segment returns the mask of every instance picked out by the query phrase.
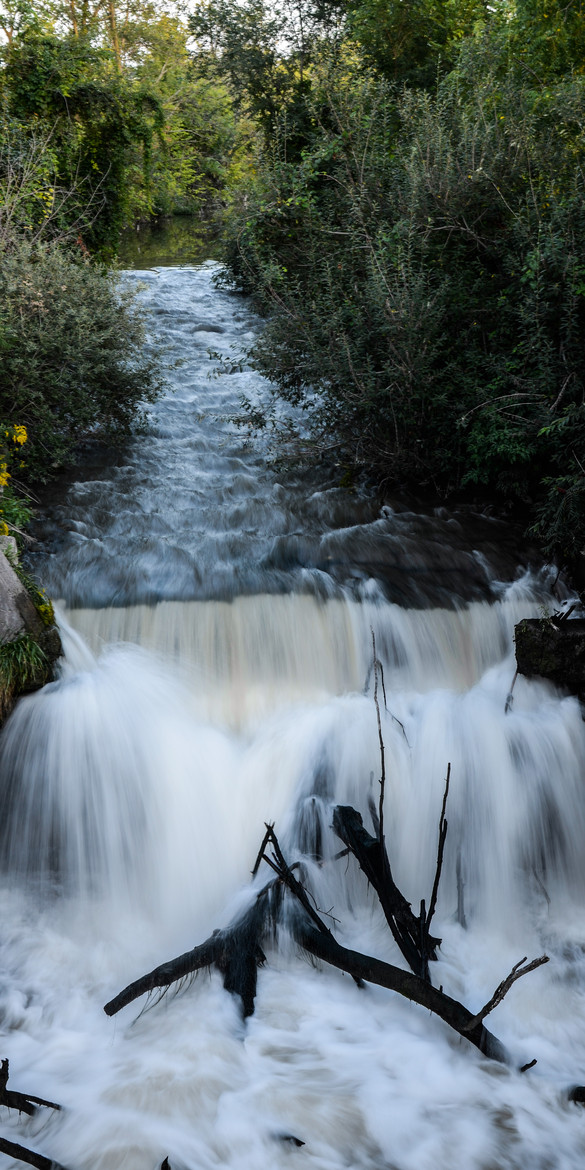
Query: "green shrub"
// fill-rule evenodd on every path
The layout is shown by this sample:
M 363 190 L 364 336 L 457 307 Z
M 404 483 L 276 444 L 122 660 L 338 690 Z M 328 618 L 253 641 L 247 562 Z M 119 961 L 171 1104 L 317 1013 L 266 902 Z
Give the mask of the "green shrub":
M 127 172 L 134 163 L 134 184 L 137 180 L 136 162 L 139 155 L 141 171 L 140 184 L 149 189 L 152 146 L 163 125 L 163 112 L 156 92 L 114 68 L 110 51 L 93 44 L 88 36 L 62 36 L 25 27 L 20 36 L 13 38 L 1 51 L 0 85 L 10 130 L 33 142 L 45 138 L 47 160 L 54 172 L 53 189 L 63 188 L 68 194 L 64 200 L 57 198 L 56 226 L 63 232 L 82 233 L 85 245 L 107 257 L 114 253 L 119 234 L 131 215 L 133 185 Z M 0 136 L 5 137 L 8 128 L 2 126 Z
M 72 458 L 77 443 L 95 434 L 119 441 L 130 433 L 133 425 L 145 420 L 145 404 L 153 402 L 164 387 L 156 356 L 144 350 L 144 315 L 135 302 L 135 292 L 108 270 L 91 262 L 80 252 L 50 243 L 32 244 L 25 239 L 13 239 L 0 253 L 0 329 L 3 351 L 0 372 L 0 417 L 25 425 L 28 434 L 18 478 L 25 482 L 46 480 Z
M 341 468 L 363 469 L 379 483 L 429 488 L 442 493 L 465 490 L 532 507 L 549 550 L 564 558 L 585 534 L 573 521 L 583 489 L 585 353 L 585 201 L 582 184 L 585 132 L 585 79 L 573 75 L 545 85 L 529 84 L 518 70 L 503 68 L 498 44 L 481 35 L 464 46 L 457 67 L 430 92 L 396 89 L 364 71 L 350 78 L 339 66 L 324 72 L 307 99 L 313 131 L 298 165 L 287 161 L 286 119 L 281 119 L 271 145 L 266 147 L 244 210 L 232 228 L 227 267 L 235 285 L 255 295 L 268 320 L 253 357 L 288 403 L 305 406 L 313 452 L 334 449 Z M 575 539 L 567 540 L 566 523 L 570 511 Z M 556 507 L 564 492 L 575 505 Z
M 24 634 L 14 640 L 0 645 L 0 720 L 4 719 L 9 712 L 16 697 L 22 693 L 42 686 L 50 678 L 50 664 L 46 653 L 33 636 L 29 634 Z

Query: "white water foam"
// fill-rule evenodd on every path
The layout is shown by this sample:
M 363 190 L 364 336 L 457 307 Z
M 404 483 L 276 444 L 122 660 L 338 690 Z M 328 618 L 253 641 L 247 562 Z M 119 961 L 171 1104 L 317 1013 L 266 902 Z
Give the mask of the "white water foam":
M 585 1156 L 585 1114 L 566 1099 L 569 1085 L 585 1082 L 585 733 L 578 704 L 546 684 L 517 679 L 509 714 L 504 713 L 514 673 L 512 625 L 547 601 L 542 582 L 525 575 L 510 586 L 492 581 L 491 523 L 484 519 L 486 556 L 467 546 L 456 519 L 394 513 L 334 492 L 284 488 L 221 415 L 242 391 L 263 391 L 253 370 L 208 383 L 207 344 L 229 346 L 254 324 L 235 299 L 213 291 L 211 269 L 145 273 L 161 329 L 185 362 L 174 375 L 178 392 L 158 404 L 154 432 L 138 440 L 120 463 L 76 484 L 55 513 L 56 533 L 41 562 L 53 587 L 81 607 L 63 612 L 66 658 L 60 680 L 20 702 L 0 739 L 2 789 L 0 919 L 0 1023 L 13 1086 L 61 1102 L 64 1112 L 28 1119 L 4 1113 L 0 1132 L 56 1159 L 70 1170 L 158 1170 L 166 1154 L 173 1170 L 574 1170 Z M 551 962 L 517 984 L 489 1021 L 512 1055 L 511 1068 L 487 1060 L 426 1011 L 378 987 L 359 989 L 337 970 L 311 966 L 285 946 L 272 949 L 259 976 L 255 1015 L 244 1024 L 217 971 L 141 1014 L 141 1002 L 109 1021 L 101 1006 L 131 980 L 201 941 L 242 907 L 265 820 L 273 820 L 290 861 L 320 841 L 325 864 L 304 859 L 315 897 L 347 944 L 403 966 L 378 906 L 353 860 L 332 860 L 341 846 L 330 829 L 333 803 L 353 803 L 370 827 L 368 801 L 378 799 L 380 763 L 371 669 L 373 629 L 384 672 L 387 711 L 379 688 L 387 770 L 385 822 L 394 876 L 415 907 L 432 887 L 446 766 L 451 763 L 447 848 L 435 926 L 443 941 L 432 981 L 476 1011 L 520 957 L 549 953 Z M 391 595 L 432 601 L 432 608 L 398 608 L 370 577 L 380 563 Z M 539 1064 L 524 1075 L 516 1069 L 535 1057 Z M 456 594 L 467 575 L 474 579 L 470 592 Z
M 514 665 L 509 657 L 481 674 L 482 656 L 501 621 L 489 607 L 423 614 L 421 646 L 443 646 L 446 626 L 478 654 L 467 665 L 475 684 L 462 690 L 459 666 L 452 687 L 388 687 L 383 726 L 387 757 L 386 824 L 395 877 L 414 904 L 431 889 L 446 763 L 452 762 L 448 847 L 436 926 L 444 941 L 432 978 L 475 1010 L 522 954 L 552 953 L 551 964 L 522 982 L 494 1014 L 492 1026 L 519 1062 L 538 1057 L 538 1068 L 526 1075 L 493 1066 L 424 1011 L 377 988 L 360 992 L 340 973 L 310 968 L 293 955 L 273 953 L 260 976 L 256 1015 L 243 1027 L 235 1004 L 214 973 L 135 1021 L 139 1005 L 111 1023 L 100 1005 L 132 978 L 191 946 L 230 918 L 254 859 L 265 819 L 273 819 L 292 858 L 304 826 L 320 814 L 326 857 L 340 846 L 328 829 L 332 802 L 354 803 L 367 818 L 367 794 L 376 796 L 380 762 L 373 698 L 346 687 L 345 664 L 356 660 L 356 629 L 335 604 L 322 607 L 318 620 L 329 630 L 322 646 L 338 647 L 325 670 L 299 694 L 302 666 L 292 691 L 273 636 L 287 599 L 268 597 L 256 603 L 264 610 L 263 636 L 246 662 L 259 696 L 243 721 L 242 705 L 230 699 L 228 722 L 205 712 L 206 675 L 223 662 L 222 641 L 204 629 L 195 645 L 211 647 L 206 663 L 190 671 L 134 645 L 118 644 L 95 658 L 75 634 L 69 636 L 69 656 L 62 680 L 20 703 L 3 736 L 3 776 L 10 776 L 12 810 L 4 825 L 4 858 L 13 877 L 3 892 L 3 974 L 0 1006 L 15 1085 L 63 1102 L 66 1112 L 49 1120 L 7 1121 L 4 1128 L 78 1170 L 154 1170 L 168 1153 L 172 1168 L 330 1167 L 465 1168 L 577 1166 L 585 1147 L 585 1120 L 562 1094 L 580 1076 L 585 1027 L 582 940 L 585 738 L 578 705 L 545 685 L 518 680 L 512 713 L 503 714 Z M 318 904 L 334 910 L 342 940 L 401 964 L 379 912 L 355 864 L 342 859 L 311 870 Z M 295 629 L 300 662 L 310 661 L 316 629 L 307 619 Z M 455 921 L 457 853 L 464 871 L 466 931 Z M 196 617 L 186 606 L 184 643 L 192 653 Z M 361 672 L 369 651 L 369 616 L 364 616 Z M 416 676 L 421 653 L 413 635 L 410 648 Z M 118 616 L 125 639 L 134 613 Z M 107 615 L 95 613 L 96 631 L 103 630 Z M 290 1133 L 306 1143 L 300 1148 L 282 1138 Z M 171 606 L 174 636 L 181 619 Z

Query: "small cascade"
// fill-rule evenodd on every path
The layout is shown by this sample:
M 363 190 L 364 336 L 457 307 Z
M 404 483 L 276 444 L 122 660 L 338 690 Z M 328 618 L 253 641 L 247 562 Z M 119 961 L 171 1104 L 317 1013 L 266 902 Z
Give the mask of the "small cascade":
M 300 476 L 284 486 L 267 464 L 262 442 L 250 443 L 229 418 L 242 391 L 262 399 L 268 388 L 253 370 L 207 379 L 215 361 L 207 352 L 247 340 L 256 323 L 242 302 L 214 289 L 212 266 L 152 272 L 143 275 L 157 333 L 184 362 L 172 374 L 176 390 L 156 407 L 152 430 L 123 454 L 90 462 L 48 510 L 49 537 L 36 562 L 58 602 L 65 656 L 58 680 L 20 702 L 0 736 L 2 815 L 0 822 L 0 1021 L 12 1075 L 36 1093 L 66 1106 L 29 1140 L 72 1170 L 158 1170 L 167 1155 L 172 1170 L 289 1170 L 296 1161 L 311 1170 L 493 1170 L 573 1170 L 585 1155 L 585 1121 L 565 1095 L 570 1083 L 585 1083 L 585 727 L 577 701 L 542 681 L 515 681 L 513 625 L 551 605 L 550 578 L 515 551 L 514 539 L 487 517 L 418 515 Z M 301 860 L 312 895 L 342 943 L 403 966 L 371 889 L 331 828 L 335 804 L 353 805 L 369 830 L 380 793 L 381 757 L 374 689 L 373 647 L 379 660 L 377 693 L 386 772 L 384 824 L 394 878 L 414 908 L 431 895 L 447 766 L 451 765 L 445 857 L 434 928 L 443 939 L 432 981 L 477 1012 L 518 959 L 548 952 L 551 962 L 517 984 L 494 1014 L 494 1027 L 518 1065 L 539 1060 L 529 1076 L 484 1060 L 428 1013 L 380 988 L 359 989 L 338 971 L 313 968 L 281 940 L 259 975 L 257 1011 L 244 1025 L 217 972 L 144 1012 L 130 1007 L 112 1024 L 101 1009 L 127 982 L 203 940 L 249 899 L 250 874 L 267 821 L 274 823 L 288 861 Z M 19 1118 L 8 1118 L 7 1129 L 17 1141 Z
M 368 801 L 376 798 L 380 764 L 372 679 L 372 631 L 383 670 L 385 703 L 380 689 L 387 773 L 386 820 L 395 866 L 415 904 L 431 885 L 445 768 L 451 762 L 450 829 L 443 893 L 446 907 L 457 905 L 456 868 L 466 888 L 467 916 L 515 924 L 530 895 L 549 898 L 552 890 L 583 889 L 581 841 L 585 839 L 585 796 L 581 780 L 585 738 L 576 700 L 560 700 L 548 684 L 517 682 L 512 712 L 504 711 L 514 671 L 510 635 L 518 615 L 536 611 L 525 586 L 497 604 L 476 603 L 462 610 L 401 611 L 398 607 L 337 600 L 322 602 L 305 595 L 245 597 L 229 603 L 160 603 L 158 607 L 69 612 L 76 628 L 62 626 L 67 653 L 61 680 L 20 704 L 2 739 L 5 814 L 0 835 L 0 854 L 6 872 L 37 877 L 46 891 L 62 888 L 82 897 L 98 895 L 169 907 L 183 899 L 183 890 L 208 888 L 222 872 L 224 892 L 235 875 L 246 876 L 263 823 L 277 814 L 292 842 L 302 842 L 307 800 L 320 800 L 331 856 L 337 849 L 330 826 L 333 805 L 354 804 L 368 821 Z M 95 658 L 79 633 L 96 649 L 102 641 L 109 645 Z M 329 899 L 345 898 L 343 878 Z
M 510 654 L 514 626 L 522 617 L 537 616 L 542 606 L 543 582 L 529 574 L 507 588 L 500 602 L 474 602 L 457 608 L 412 610 L 378 600 L 358 602 L 348 595 L 324 600 L 302 593 L 237 596 L 231 601 L 161 602 L 153 606 L 107 607 L 100 609 L 63 609 L 63 618 L 95 652 L 113 643 L 135 643 L 191 673 L 193 686 L 208 716 L 236 725 L 289 701 L 366 690 L 371 679 L 372 635 L 384 670 L 385 683 L 392 691 L 413 690 L 426 692 L 443 686 L 462 691 L 475 684 L 488 669 Z

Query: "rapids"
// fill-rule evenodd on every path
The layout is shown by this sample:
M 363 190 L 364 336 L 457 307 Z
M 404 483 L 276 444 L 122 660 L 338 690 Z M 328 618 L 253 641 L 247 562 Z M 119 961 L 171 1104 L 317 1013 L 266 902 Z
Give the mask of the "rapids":
M 59 680 L 20 702 L 1 735 L 0 1019 L 12 1086 L 62 1102 L 61 1114 L 0 1118 L 0 1131 L 76 1170 L 157 1170 L 166 1155 L 173 1170 L 342 1170 L 571 1170 L 585 1157 L 585 1114 L 566 1099 L 569 1086 L 585 1082 L 585 733 L 578 703 L 544 683 L 518 679 L 505 714 L 514 672 L 513 623 L 553 605 L 547 572 L 535 569 L 491 519 L 393 510 L 337 487 L 318 468 L 308 477 L 269 466 L 264 443 L 233 425 L 242 393 L 261 403 L 270 388 L 248 367 L 213 376 L 217 350 L 229 358 L 252 338 L 256 322 L 243 302 L 213 285 L 214 265 L 139 273 L 155 336 L 169 347 L 171 391 L 154 409 L 151 428 L 120 455 L 94 456 L 53 499 L 42 523 L 45 539 L 33 566 L 58 602 L 65 653 Z M 511 1052 L 514 1067 L 494 1065 L 421 1009 L 380 988 L 359 989 L 341 972 L 311 967 L 281 939 L 260 973 L 255 1015 L 244 1024 L 216 972 L 141 1012 L 141 1002 L 108 1021 L 101 1006 L 129 981 L 202 940 L 241 906 L 266 820 L 273 820 L 289 860 L 321 839 L 326 864 L 307 862 L 316 901 L 334 915 L 340 941 L 403 966 L 378 907 L 353 861 L 332 859 L 340 846 L 329 828 L 333 803 L 353 803 L 369 826 L 368 797 L 377 800 L 380 759 L 372 683 L 372 631 L 383 666 L 387 705 L 381 707 L 387 771 L 385 822 L 394 875 L 414 906 L 431 892 L 446 766 L 452 769 L 445 868 L 434 928 L 444 939 L 432 981 L 476 1011 L 521 956 L 549 953 L 551 962 L 516 985 L 488 1023 Z M 515 1068 L 536 1057 L 538 1065 L 523 1076 Z

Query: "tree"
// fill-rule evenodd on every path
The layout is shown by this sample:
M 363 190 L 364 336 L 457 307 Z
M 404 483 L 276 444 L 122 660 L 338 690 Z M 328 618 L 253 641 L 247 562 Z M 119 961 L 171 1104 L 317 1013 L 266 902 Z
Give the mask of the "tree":
M 128 192 L 126 170 L 131 149 L 140 149 L 145 185 L 149 184 L 152 140 L 162 127 L 161 102 L 152 91 L 114 71 L 108 50 L 94 47 L 89 40 L 78 37 L 60 38 L 52 33 L 43 34 L 27 31 L 5 48 L 2 80 L 4 103 L 11 118 L 21 126 L 24 135 L 30 127 L 36 134 L 42 127 L 49 136 L 59 182 L 70 189 L 76 189 L 86 205 L 100 202 L 99 212 L 87 226 L 84 242 L 93 248 L 112 249 L 128 215 Z

